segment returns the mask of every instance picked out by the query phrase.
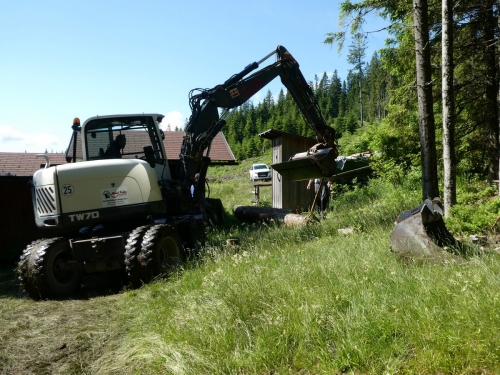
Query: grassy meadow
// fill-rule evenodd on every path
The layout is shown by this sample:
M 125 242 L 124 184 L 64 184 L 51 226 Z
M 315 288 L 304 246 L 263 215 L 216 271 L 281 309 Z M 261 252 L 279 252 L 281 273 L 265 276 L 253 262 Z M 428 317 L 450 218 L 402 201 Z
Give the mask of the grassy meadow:
M 236 221 L 230 213 L 234 204 L 250 205 L 253 190 L 247 171 L 253 162 L 270 162 L 262 159 L 247 160 L 238 166 L 210 168 L 209 172 L 211 197 L 221 197 L 229 217 L 227 228 L 211 231 L 199 258 L 189 261 L 167 280 L 159 280 L 136 290 L 125 288 L 114 294 L 81 300 L 32 302 L 21 295 L 1 294 L 0 315 L 0 373 L 67 374 L 495 374 L 500 372 L 500 257 L 495 251 L 484 251 L 464 264 L 404 264 L 389 251 L 389 239 L 395 217 L 401 212 L 420 203 L 420 182 L 417 176 L 408 176 L 400 187 L 374 178 L 366 187 L 343 191 L 332 198 L 330 212 L 321 223 L 298 229 L 276 224 L 245 224 Z M 271 190 L 261 189 L 263 205 L 270 204 Z M 241 242 L 236 246 L 226 245 L 226 238 L 237 237 Z M 343 228 L 352 228 L 350 235 L 338 231 Z M 49 341 L 54 347 L 43 351 Z M 66 348 L 55 347 L 62 341 Z M 57 327 L 53 333 L 45 327 Z

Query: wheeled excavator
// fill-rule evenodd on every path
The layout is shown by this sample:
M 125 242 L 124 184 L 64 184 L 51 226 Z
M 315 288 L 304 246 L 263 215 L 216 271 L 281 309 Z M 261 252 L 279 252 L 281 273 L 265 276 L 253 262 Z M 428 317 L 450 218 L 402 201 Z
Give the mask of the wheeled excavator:
M 51 166 L 48 159 L 45 167 L 34 174 L 32 182 L 33 203 L 36 225 L 43 230 L 44 237 L 29 244 L 22 254 L 17 270 L 23 289 L 34 299 L 61 298 L 69 296 L 79 288 L 84 274 L 124 268 L 135 286 L 139 286 L 165 274 L 178 264 L 190 249 L 195 249 L 203 235 L 205 225 L 210 213 L 215 222 L 222 222 L 224 210 L 219 199 L 205 200 L 205 185 L 207 170 L 211 163 L 210 150 L 213 139 L 224 126 L 233 109 L 244 103 L 261 89 L 278 76 L 298 105 L 307 122 L 316 134 L 317 144 L 304 153 L 302 159 L 307 159 L 306 174 L 327 177 L 335 174 L 338 153 L 334 129 L 327 125 L 312 91 L 299 69 L 299 64 L 283 46 L 279 46 L 261 60 L 250 64 L 224 82 L 210 89 L 196 89 L 191 91 L 189 98 L 192 113 L 187 124 L 177 164 L 167 159 L 163 141 L 169 135 L 160 128 L 163 116 L 155 113 L 143 114 L 98 116 L 87 119 L 81 126 L 79 119 L 74 119 L 72 140 L 67 152 L 68 164 Z M 276 56 L 275 62 L 256 71 L 260 64 L 272 56 Z M 81 162 L 77 160 L 76 144 L 80 140 L 82 147 Z

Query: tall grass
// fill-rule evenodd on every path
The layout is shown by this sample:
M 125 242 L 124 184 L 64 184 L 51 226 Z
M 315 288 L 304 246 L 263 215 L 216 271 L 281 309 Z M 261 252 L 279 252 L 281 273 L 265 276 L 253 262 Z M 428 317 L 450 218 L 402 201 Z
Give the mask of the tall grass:
M 168 281 L 160 281 L 126 293 L 120 308 L 122 321 L 128 333 L 92 365 L 94 373 L 243 374 L 399 373 L 416 374 L 455 373 L 496 373 L 500 371 L 500 338 L 498 334 L 500 323 L 500 262 L 496 254 L 474 259 L 465 265 L 403 265 L 390 253 L 388 243 L 393 221 L 397 214 L 419 203 L 418 187 L 410 185 L 397 189 L 381 181 L 372 181 L 368 187 L 344 194 L 333 203 L 334 209 L 320 224 L 299 229 L 287 228 L 278 224 L 260 225 L 237 225 L 212 234 L 199 259 L 189 263 Z M 240 246 L 225 246 L 226 236 L 239 236 Z M 351 235 L 341 235 L 337 229 L 347 227 L 354 229 Z
M 222 199 L 225 208 L 230 212 L 235 205 L 251 205 L 254 198 L 253 189 L 254 182 L 250 180 L 249 170 L 252 164 L 257 163 L 264 163 L 271 165 L 272 156 L 269 150 L 265 155 L 248 159 L 243 161 L 238 166 L 226 166 L 210 167 L 206 176 L 210 182 L 209 187 L 210 197 L 218 198 Z M 271 205 L 272 197 L 272 191 L 270 187 L 260 189 L 260 200 L 263 205 Z

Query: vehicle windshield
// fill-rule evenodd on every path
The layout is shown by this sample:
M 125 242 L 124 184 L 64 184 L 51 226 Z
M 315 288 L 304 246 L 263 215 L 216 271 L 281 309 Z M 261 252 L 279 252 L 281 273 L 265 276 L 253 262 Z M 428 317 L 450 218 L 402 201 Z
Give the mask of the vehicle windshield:
M 263 164 L 258 164 L 260 165 L 254 165 L 254 170 L 259 169 L 268 169 L 267 165 Z
M 106 118 L 93 120 L 88 123 L 85 128 L 85 142 L 87 149 L 87 156 L 88 160 L 95 160 L 115 158 L 145 158 L 144 146 L 152 146 L 154 153 L 156 162 L 161 164 L 165 158 L 162 153 L 155 126 L 152 116 L 135 116 L 133 117 L 128 117 Z

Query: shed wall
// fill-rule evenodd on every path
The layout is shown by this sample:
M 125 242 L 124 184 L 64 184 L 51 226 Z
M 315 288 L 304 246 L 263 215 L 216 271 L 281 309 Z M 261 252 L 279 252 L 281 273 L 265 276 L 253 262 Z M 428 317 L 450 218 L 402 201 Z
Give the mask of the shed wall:
M 38 237 L 38 230 L 35 224 L 32 205 L 31 194 L 31 189 L 29 183 L 32 177 L 7 176 L 9 177 L 0 177 L 0 208 L 1 212 L 0 219 L 0 231 L 1 235 L 0 248 L 0 258 L 4 255 L 8 247 L 23 247 Z
M 307 190 L 307 181 L 289 181 L 285 179 L 277 172 L 273 170 L 273 207 L 278 208 L 307 211 L 311 205 L 314 199 L 314 189 Z M 297 153 L 303 152 L 307 150 L 315 144 L 315 140 L 282 133 L 282 135 L 272 140 L 273 146 L 273 164 L 289 160 L 289 158 Z
M 283 208 L 282 186 L 282 180 L 281 176 L 278 172 L 273 169 L 272 172 L 272 208 Z M 272 164 L 282 162 L 282 137 L 278 137 L 273 139 L 272 140 Z

